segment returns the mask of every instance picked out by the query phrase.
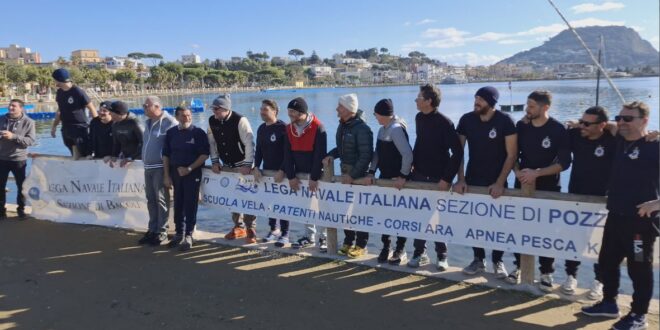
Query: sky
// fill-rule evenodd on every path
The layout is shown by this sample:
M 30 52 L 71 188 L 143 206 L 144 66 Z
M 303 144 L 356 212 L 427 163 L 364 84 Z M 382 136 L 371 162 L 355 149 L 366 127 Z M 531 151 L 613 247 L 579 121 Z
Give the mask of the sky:
M 480 0 L 390 1 L 386 0 L 280 1 L 255 0 L 243 1 L 171 1 L 167 0 L 59 1 L 33 0 L 28 3 L 14 0 L 3 2 L 3 17 L 0 22 L 0 47 L 17 44 L 41 53 L 44 63 L 62 56 L 68 59 L 72 51 L 78 49 L 98 49 L 101 56 L 124 56 L 131 52 L 160 53 L 169 61 L 180 59 L 181 55 L 195 53 L 206 59 L 228 59 L 233 56 L 245 56 L 246 51 L 266 52 L 271 56 L 288 56 L 289 49 L 300 48 L 308 56 L 314 51 L 323 58 L 352 49 L 387 48 L 390 54 L 406 56 L 410 51 L 417 50 L 432 58 L 456 65 L 489 65 L 516 53 L 538 46 L 567 27 L 547 0 L 522 0 L 488 1 Z M 624 25 L 635 29 L 658 50 L 660 5 L 659 0 L 608 0 L 604 1 L 554 0 L 555 4 L 575 27 L 597 25 Z

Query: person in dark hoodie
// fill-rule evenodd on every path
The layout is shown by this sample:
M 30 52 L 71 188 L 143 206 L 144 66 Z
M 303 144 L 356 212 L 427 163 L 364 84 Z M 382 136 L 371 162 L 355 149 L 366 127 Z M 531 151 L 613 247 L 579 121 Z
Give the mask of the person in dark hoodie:
M 142 146 L 143 142 L 143 131 L 135 115 L 129 113 L 127 104 L 121 101 L 116 101 L 111 104 L 111 114 L 113 121 L 112 131 L 113 139 L 113 147 L 112 156 L 120 159 L 120 167 L 125 166 L 128 162 L 141 159 Z M 111 166 L 114 165 L 111 161 Z
M 354 181 L 366 177 L 373 154 L 373 133 L 362 117 L 363 113 L 358 107 L 358 99 L 356 94 L 352 93 L 339 97 L 338 105 L 336 110 L 340 119 L 340 124 L 336 134 L 336 148 L 332 149 L 324 160 L 325 165 L 337 158 L 341 160 L 340 164 L 343 184 L 350 184 Z M 366 254 L 366 247 L 369 234 L 366 232 L 358 232 L 351 230 L 344 230 L 345 236 L 342 248 L 337 252 L 342 255 L 346 255 L 351 258 L 357 258 Z
M 7 217 L 5 208 L 6 200 L 6 185 L 9 172 L 14 176 L 17 188 L 17 214 L 20 219 L 24 219 L 26 215 L 24 210 L 25 206 L 25 199 L 22 190 L 22 186 L 26 176 L 27 147 L 31 146 L 36 141 L 35 122 L 23 113 L 24 102 L 17 99 L 12 99 L 9 104 L 7 114 L 0 116 L 0 221 Z
M 301 97 L 297 97 L 289 102 L 287 106 L 288 113 L 291 123 L 286 126 L 286 131 L 284 149 L 284 171 L 292 190 L 296 191 L 300 189 L 300 180 L 295 176 L 300 173 L 306 173 L 310 174 L 309 191 L 316 191 L 318 187 L 318 181 L 321 177 L 323 172 L 323 159 L 326 155 L 327 149 L 327 134 L 323 125 L 316 116 L 309 112 L 307 102 Z M 306 233 L 291 246 L 295 248 L 304 248 L 316 245 L 316 235 L 317 229 L 315 225 L 306 225 Z M 327 242 L 325 230 L 318 228 L 322 233 L 318 241 L 318 245 L 321 252 L 327 251 Z M 284 178 L 276 175 L 275 182 L 281 182 Z M 283 247 L 285 242 L 277 241 L 276 246 Z
M 381 127 L 378 132 L 376 146 L 369 170 L 369 177 L 368 184 L 374 184 L 373 178 L 376 170 L 380 171 L 379 179 L 389 179 L 394 180 L 394 187 L 398 189 L 402 189 L 411 171 L 413 156 L 413 152 L 408 140 L 407 125 L 403 119 L 395 115 L 391 99 L 382 99 L 376 105 L 374 111 L 374 115 Z M 390 246 L 391 244 L 389 235 L 382 235 L 381 239 L 383 247 L 377 259 L 379 263 L 388 262 L 393 265 L 399 265 L 407 259 L 405 249 L 406 237 L 397 237 L 396 246 L 390 257 Z
M 87 159 L 101 159 L 112 155 L 113 142 L 112 133 L 112 117 L 110 113 L 111 106 L 111 102 L 107 101 L 104 101 L 100 103 L 98 111 L 98 116 L 92 119 L 89 126 L 89 148 Z

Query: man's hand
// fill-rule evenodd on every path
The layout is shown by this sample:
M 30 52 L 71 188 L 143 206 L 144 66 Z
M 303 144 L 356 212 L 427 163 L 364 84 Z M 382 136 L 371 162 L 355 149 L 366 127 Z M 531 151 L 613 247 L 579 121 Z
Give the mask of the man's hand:
M 452 190 L 452 191 L 461 194 L 463 194 L 467 192 L 467 185 L 465 181 L 466 180 L 459 180 L 453 185 Z
M 444 191 L 449 191 L 450 187 L 451 187 L 451 183 L 447 182 L 443 180 L 441 180 L 438 182 L 438 186 L 439 190 Z
M 123 168 L 124 167 L 128 166 L 133 162 L 130 160 L 125 158 L 121 160 L 119 166 Z
M 579 121 L 575 120 L 569 120 L 565 122 L 565 124 L 568 129 L 579 128 L 580 126 L 580 125 Z
M 255 167 L 255 168 L 252 169 L 252 172 L 251 172 L 254 177 L 255 182 L 259 182 L 260 181 L 262 177 L 262 173 L 261 170 Z
M 51 133 L 50 133 L 52 138 L 55 138 L 56 136 L 56 131 L 57 127 L 52 127 L 51 129 Z
M 212 164 L 212 172 L 216 174 L 220 174 L 221 172 L 221 168 L 220 164 L 214 163 L 216 164 Z
M 163 184 L 166 189 L 171 189 L 172 187 L 172 183 L 171 179 L 169 175 L 165 175 L 163 179 Z
M 239 167 L 239 173 L 243 175 L 247 175 L 251 173 L 252 167 L 250 166 L 241 166 L 243 167 Z
M 653 131 L 648 131 L 646 137 L 645 135 L 645 140 L 649 142 L 651 142 L 658 141 L 660 138 L 660 132 L 655 130 Z
M 309 190 L 313 192 L 317 191 L 319 183 L 317 182 L 319 181 L 309 180 Z
M 641 204 L 637 205 L 638 211 L 638 215 L 641 217 L 652 217 L 654 212 L 655 213 L 660 211 L 660 199 L 655 199 L 657 200 L 648 201 Z
M 10 131 L 6 130 L 2 131 L 0 131 L 0 135 L 3 139 L 12 140 L 14 138 L 14 134 Z
M 534 169 L 525 168 L 525 169 L 520 170 L 520 175 L 518 178 L 521 183 L 528 184 L 534 184 L 538 176 L 538 171 Z
M 290 179 L 289 182 L 290 189 L 293 191 L 298 191 L 300 188 L 300 180 L 296 177 L 297 178 Z
M 177 167 L 177 171 L 179 175 L 180 176 L 182 177 L 188 175 L 190 172 L 187 167 Z
M 491 196 L 492 197 L 496 199 L 503 195 L 503 194 L 505 190 L 504 186 L 496 183 L 494 184 L 493 184 L 488 187 L 488 191 Z
M 322 164 L 325 166 L 330 166 L 328 165 L 334 161 L 334 158 L 331 156 L 327 156 L 322 160 Z
M 406 182 L 406 178 L 402 177 L 398 177 L 394 179 L 394 187 L 399 190 L 401 190 L 404 186 Z
M 363 179 L 362 184 L 368 186 L 375 184 L 375 179 L 373 174 L 369 174 Z
M 353 179 L 350 175 L 346 174 L 343 174 L 341 177 L 341 183 L 345 184 L 349 184 L 353 183 Z
M 274 181 L 277 183 L 281 183 L 283 180 L 285 176 L 285 173 L 281 170 L 277 172 L 274 177 Z

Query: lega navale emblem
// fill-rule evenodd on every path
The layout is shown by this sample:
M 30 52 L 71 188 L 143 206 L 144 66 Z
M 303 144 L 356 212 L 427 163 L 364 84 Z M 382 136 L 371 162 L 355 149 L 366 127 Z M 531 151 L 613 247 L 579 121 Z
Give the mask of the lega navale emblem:
M 601 157 L 603 156 L 605 151 L 603 146 L 600 145 L 595 149 L 594 154 L 597 157 Z
M 276 135 L 273 133 L 270 137 L 270 141 L 273 142 L 275 142 L 277 139 Z
M 629 154 L 628 155 L 630 159 L 634 160 L 638 159 L 639 155 L 639 149 L 638 147 L 634 147 L 636 148 Z
M 551 147 L 551 141 L 549 137 L 547 135 L 542 141 L 542 147 L 546 149 Z
M 493 139 L 497 137 L 497 132 L 495 128 L 493 127 L 490 131 L 488 137 L 489 135 L 489 138 Z
M 73 104 L 74 102 L 74 98 L 71 96 L 70 96 L 67 101 L 69 104 Z

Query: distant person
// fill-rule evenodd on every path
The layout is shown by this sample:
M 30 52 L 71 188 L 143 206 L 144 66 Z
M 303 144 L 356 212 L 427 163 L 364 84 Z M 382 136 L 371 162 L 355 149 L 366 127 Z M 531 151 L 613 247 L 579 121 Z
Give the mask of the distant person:
M 373 134 L 370 128 L 363 119 L 363 111 L 358 109 L 358 99 L 355 93 L 340 96 L 336 110 L 340 121 L 336 136 L 336 147 L 330 151 L 323 162 L 327 164 L 339 157 L 343 184 L 350 184 L 354 181 L 366 177 L 373 154 Z M 359 258 L 367 253 L 366 247 L 370 233 L 366 232 L 344 229 L 345 236 L 343 244 L 338 253 L 353 258 Z
M 170 193 L 164 184 L 166 172 L 163 162 L 162 153 L 168 129 L 178 126 L 178 121 L 163 109 L 161 101 L 157 96 L 148 96 L 143 105 L 146 117 L 142 147 L 142 157 L 144 169 L 145 191 L 149 216 L 148 231 L 137 243 L 142 244 L 149 244 L 157 247 L 167 240 L 168 220 L 170 209 Z
M 127 104 L 121 101 L 112 102 L 110 110 L 113 122 L 112 128 L 113 142 L 112 157 L 116 158 L 120 161 L 119 165 L 123 167 L 128 163 L 142 158 L 143 131 L 135 115 L 129 112 Z
M 61 68 L 55 70 L 52 75 L 58 89 L 56 95 L 56 100 L 58 107 L 55 118 L 52 125 L 51 136 L 56 138 L 56 129 L 60 122 L 62 123 L 62 138 L 65 145 L 70 151 L 73 156 L 82 157 L 87 156 L 89 140 L 88 131 L 88 118 L 85 109 L 87 108 L 93 118 L 97 117 L 96 109 L 83 89 L 73 84 L 70 79 L 70 73 L 65 69 Z M 74 154 L 73 147 L 76 147 L 78 155 Z
M 391 99 L 382 99 L 374 106 L 374 115 L 377 121 L 381 126 L 377 135 L 376 145 L 369 169 L 369 177 L 368 184 L 373 184 L 373 178 L 377 170 L 380 172 L 379 179 L 386 179 L 394 181 L 394 187 L 398 189 L 402 189 L 411 171 L 413 158 L 413 152 L 409 142 L 409 137 L 407 131 L 407 125 L 403 119 L 395 115 L 393 104 Z M 399 265 L 403 262 L 407 262 L 407 256 L 405 250 L 406 237 L 397 237 L 395 248 L 393 253 L 390 248 L 391 244 L 390 235 L 384 235 L 380 236 L 383 246 L 377 258 L 378 263 L 383 263 L 388 262 L 393 265 Z
M 657 211 L 659 207 L 657 203 L 660 196 L 659 176 L 660 168 L 660 144 L 657 140 L 648 142 L 646 138 L 650 109 L 646 103 L 635 101 L 623 105 L 619 114 L 615 118 L 618 127 L 617 144 L 609 182 L 607 203 L 608 215 L 603 234 L 598 262 L 601 277 L 603 281 L 603 299 L 595 305 L 581 308 L 583 313 L 590 316 L 619 317 L 619 309 L 616 302 L 620 281 L 620 265 L 624 258 L 627 260 L 627 270 L 633 284 L 633 292 L 630 312 L 613 325 L 613 329 L 646 329 L 648 325 L 646 315 L 653 295 L 654 277 L 653 270 L 654 246 L 660 225 Z
M 25 219 L 25 198 L 22 191 L 26 173 L 27 147 L 34 144 L 36 137 L 35 122 L 24 113 L 24 102 L 18 99 L 13 99 L 9 102 L 7 114 L 0 116 L 0 220 L 7 219 L 6 208 L 6 188 L 9 172 L 13 174 L 17 188 L 17 214 L 19 219 Z
M 494 198 L 500 197 L 508 187 L 507 178 L 513 167 L 517 157 L 517 134 L 515 125 L 511 117 L 495 108 L 499 98 L 499 92 L 495 87 L 486 86 L 477 90 L 474 97 L 473 111 L 466 113 L 460 118 L 457 130 L 462 147 L 467 143 L 469 151 L 469 158 L 465 172 L 462 160 L 458 174 L 458 179 L 452 190 L 462 195 L 468 191 L 468 185 L 475 186 L 487 187 L 490 195 Z M 473 261 L 463 269 L 463 274 L 474 275 L 486 271 L 485 249 L 473 247 Z M 502 259 L 503 251 L 493 249 L 491 257 L 493 265 L 493 272 L 497 278 L 504 279 L 508 274 Z
M 207 132 L 210 148 L 213 173 L 221 173 L 221 166 L 239 169 L 240 174 L 247 175 L 252 172 L 254 157 L 254 149 L 253 132 L 247 118 L 233 111 L 231 99 L 229 94 L 218 96 L 212 103 L 213 116 L 209 117 L 209 126 Z M 256 230 L 256 216 L 232 212 L 232 219 L 235 225 L 230 232 L 225 235 L 225 239 L 232 240 L 245 237 L 248 244 L 257 243 Z
M 113 141 L 112 134 L 112 116 L 110 115 L 111 101 L 104 101 L 100 103 L 97 117 L 92 119 L 89 126 L 89 150 L 87 154 L 89 159 L 102 159 L 108 156 L 112 156 Z
M 262 101 L 260 109 L 260 115 L 264 123 L 260 125 L 257 131 L 255 159 L 255 174 L 258 178 L 262 175 L 259 169 L 263 164 L 263 170 L 277 171 L 279 176 L 283 176 L 284 162 L 284 144 L 286 132 L 286 124 L 277 118 L 279 110 L 278 104 L 273 100 L 268 99 Z M 289 244 L 289 221 L 280 219 L 278 228 L 276 218 L 269 218 L 270 231 L 263 240 L 265 242 L 276 242 L 283 246 Z
M 164 186 L 167 188 L 174 187 L 174 211 L 175 237 L 168 243 L 168 247 L 173 248 L 179 246 L 179 250 L 186 251 L 193 247 L 193 235 L 196 223 L 202 172 L 202 168 L 209 154 L 209 145 L 206 133 L 202 129 L 192 125 L 192 113 L 190 109 L 185 107 L 176 107 L 175 115 L 179 125 L 167 130 L 163 151 L 163 163 L 166 170 L 164 174 Z
M 320 179 L 323 173 L 322 159 L 327 155 L 327 133 L 322 123 L 313 113 L 309 112 L 307 103 L 301 96 L 290 101 L 287 106 L 288 115 L 290 119 L 290 123 L 286 127 L 284 150 L 284 170 L 291 190 L 296 191 L 300 190 L 300 181 L 296 174 L 309 174 L 309 191 L 317 191 Z M 305 232 L 291 247 L 298 248 L 314 247 L 317 243 L 321 252 L 327 252 L 327 235 L 324 228 L 318 228 L 314 225 L 307 224 Z M 276 175 L 275 182 L 281 182 L 283 178 Z M 282 247 L 284 242 L 277 241 L 276 246 Z M 320 232 L 317 242 L 317 230 Z
M 415 101 L 418 112 L 415 118 L 417 137 L 413 149 L 413 168 L 410 181 L 437 183 L 439 191 L 448 191 L 457 173 L 463 157 L 463 149 L 453 123 L 448 117 L 438 111 L 441 100 L 441 91 L 431 84 L 420 85 L 420 90 Z M 426 240 L 414 239 L 414 253 L 407 266 L 415 268 L 431 263 L 426 251 Z M 437 256 L 436 268 L 440 271 L 446 271 L 449 266 L 447 258 L 447 245 L 443 242 L 435 242 L 435 249 Z
M 535 184 L 536 190 L 560 192 L 560 173 L 568 169 L 571 163 L 571 157 L 568 133 L 564 125 L 548 114 L 552 101 L 552 95 L 549 91 L 537 90 L 528 95 L 525 120 L 517 122 L 518 142 L 518 166 L 514 169 L 516 178 L 515 187 L 520 188 L 522 184 Z M 539 288 L 545 292 L 551 292 L 553 288 L 554 258 L 539 256 L 541 277 L 540 275 Z M 518 284 L 520 276 L 520 253 L 515 253 L 515 264 L 518 268 L 508 275 L 507 282 L 513 284 Z

